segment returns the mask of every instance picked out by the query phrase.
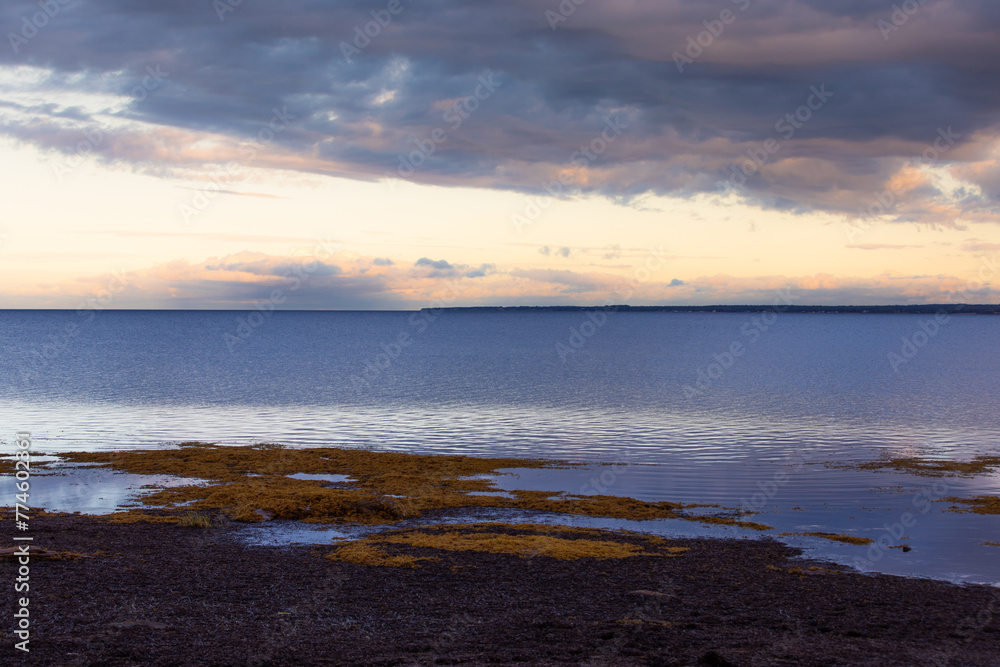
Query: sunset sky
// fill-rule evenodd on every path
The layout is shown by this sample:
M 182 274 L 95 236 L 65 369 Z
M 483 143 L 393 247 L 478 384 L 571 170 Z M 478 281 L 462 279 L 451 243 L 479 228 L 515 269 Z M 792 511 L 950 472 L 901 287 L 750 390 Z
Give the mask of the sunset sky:
M 13 0 L 0 5 L 0 174 L 4 203 L 0 226 L 0 308 L 76 308 L 91 300 L 113 308 L 248 308 L 275 298 L 281 308 L 408 309 L 443 302 L 453 305 L 772 303 L 779 290 L 793 290 L 799 304 L 999 303 L 1000 284 L 1000 4 L 993 0 L 710 0 L 368 0 L 364 1 L 252 0 Z

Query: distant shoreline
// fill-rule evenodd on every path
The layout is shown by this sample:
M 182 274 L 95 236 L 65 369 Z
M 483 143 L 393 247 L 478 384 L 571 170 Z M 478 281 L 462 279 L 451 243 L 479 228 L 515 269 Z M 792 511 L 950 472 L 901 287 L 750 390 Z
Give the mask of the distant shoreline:
M 622 304 L 610 305 L 579 306 L 569 305 L 535 306 L 504 306 L 426 307 L 418 309 L 378 310 L 338 309 L 274 309 L 273 312 L 290 313 L 410 313 L 431 311 L 435 313 L 447 312 L 581 312 L 600 310 L 607 312 L 664 313 L 757 313 L 766 312 L 804 314 L 913 314 L 917 315 L 940 314 L 1000 315 L 1000 304 L 945 304 L 837 306 L 772 304 L 687 306 L 674 305 L 634 306 Z M 155 313 L 181 312 L 190 313 L 234 313 L 257 312 L 258 308 L 207 308 L 191 309 L 105 308 L 99 312 L 132 312 Z M 0 313 L 53 312 L 97 312 L 68 308 L 0 308 Z
M 1000 305 L 982 304 L 927 304 L 919 305 L 862 306 L 750 305 L 674 306 L 633 306 L 627 305 L 583 306 L 489 306 L 426 308 L 420 311 L 469 312 L 575 312 L 597 310 L 620 312 L 695 313 L 740 313 L 773 312 L 804 314 L 957 314 L 1000 315 Z

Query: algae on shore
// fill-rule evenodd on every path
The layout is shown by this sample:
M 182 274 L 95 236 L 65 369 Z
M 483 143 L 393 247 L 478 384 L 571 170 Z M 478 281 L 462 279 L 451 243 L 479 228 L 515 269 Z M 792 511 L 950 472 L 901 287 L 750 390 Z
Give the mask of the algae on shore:
M 443 524 L 407 530 L 394 531 L 350 543 L 326 555 L 328 559 L 375 566 L 418 567 L 415 562 L 437 558 L 415 556 L 411 554 L 390 554 L 385 550 L 390 544 L 439 551 L 471 551 L 515 555 L 523 557 L 545 556 L 562 560 L 576 560 L 582 558 L 594 558 L 600 560 L 646 556 L 676 557 L 691 549 L 687 547 L 665 546 L 666 541 L 656 537 L 640 537 L 645 544 L 609 539 L 617 536 L 616 532 L 530 524 Z M 639 537 L 634 533 L 621 532 L 622 536 Z
M 972 498 L 964 498 L 951 496 L 940 499 L 944 502 L 959 503 L 945 511 L 964 513 L 989 514 L 1000 514 L 1000 497 L 996 496 L 980 496 Z
M 514 490 L 509 498 L 472 494 L 496 489 L 490 480 L 472 478 L 511 468 L 560 468 L 574 465 L 566 462 L 521 458 L 486 458 L 452 455 L 431 455 L 334 448 L 291 449 L 277 445 L 233 447 L 187 442 L 177 448 L 102 452 L 70 452 L 58 456 L 73 463 L 88 463 L 136 474 L 162 474 L 208 480 L 211 484 L 182 486 L 160 490 L 141 498 L 143 506 L 164 508 L 167 516 L 156 519 L 178 521 L 170 515 L 178 511 L 218 511 L 237 521 L 258 522 L 268 517 L 318 523 L 386 524 L 416 517 L 429 510 L 480 507 L 542 511 L 633 520 L 679 519 L 763 530 L 768 526 L 721 516 L 691 515 L 685 509 L 704 506 L 661 501 L 648 502 L 626 497 L 599 495 L 579 496 L 557 492 Z M 296 473 L 348 475 L 355 482 L 338 484 L 288 477 Z M 145 520 L 149 515 L 137 509 L 112 515 L 111 521 Z
M 359 540 L 346 545 L 324 557 L 330 560 L 337 560 L 355 564 L 388 567 L 405 567 L 416 568 L 419 561 L 438 560 L 430 557 L 419 557 L 402 554 L 391 555 L 370 540 Z
M 733 526 L 752 530 L 761 531 L 771 530 L 775 527 L 769 525 L 723 516 L 689 516 L 679 517 L 691 521 L 696 521 L 708 524 L 725 525 Z
M 819 532 L 788 532 L 779 534 L 782 536 L 808 536 L 817 537 L 829 540 L 848 544 L 859 545 L 866 545 L 875 542 L 870 538 L 866 538 L 833 533 Z
M 976 475 L 992 474 L 1000 470 L 1000 456 L 977 455 L 968 461 L 958 461 L 926 458 L 922 457 L 887 457 L 874 461 L 859 463 L 824 463 L 828 467 L 878 471 L 883 470 L 891 470 L 929 477 L 942 477 L 946 476 L 969 477 Z M 951 497 L 939 498 L 936 502 L 949 502 L 957 504 L 944 511 L 984 514 L 1000 514 L 1000 496 L 982 496 L 971 498 Z
M 922 476 L 932 476 L 937 477 L 949 475 L 956 476 L 968 476 L 991 473 L 1000 468 L 1000 456 L 991 456 L 979 455 L 968 461 L 958 461 L 917 457 L 885 457 L 874 461 L 838 463 L 832 462 L 823 463 L 828 467 L 878 471 L 883 470 L 894 470 L 898 472 L 908 472 Z

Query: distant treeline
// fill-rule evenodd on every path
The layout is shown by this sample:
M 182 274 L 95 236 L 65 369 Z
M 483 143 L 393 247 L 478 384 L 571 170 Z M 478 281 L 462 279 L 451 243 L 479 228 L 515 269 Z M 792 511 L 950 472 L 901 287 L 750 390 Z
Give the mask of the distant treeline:
M 451 307 L 436 309 L 426 308 L 422 311 L 471 312 L 571 312 L 599 310 L 619 312 L 698 313 L 751 313 L 758 312 L 811 313 L 890 314 L 933 314 L 937 313 L 962 314 L 1000 315 L 1000 305 L 980 304 L 927 304 L 923 305 L 851 306 L 757 305 L 668 306 L 641 306 L 619 305 L 597 306 L 497 306 Z

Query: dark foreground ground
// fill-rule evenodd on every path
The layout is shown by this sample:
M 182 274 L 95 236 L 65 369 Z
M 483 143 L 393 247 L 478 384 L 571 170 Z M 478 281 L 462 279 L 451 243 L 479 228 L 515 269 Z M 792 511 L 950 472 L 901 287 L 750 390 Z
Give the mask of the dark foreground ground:
M 37 545 L 62 551 L 113 554 L 82 559 L 31 562 L 31 653 L 27 657 L 12 648 L 15 564 L 2 563 L 4 636 L 0 664 L 65 665 L 525 665 L 1000 665 L 1000 590 L 892 577 L 830 572 L 837 566 L 791 559 L 797 552 L 779 543 L 763 541 L 678 540 L 671 544 L 692 548 L 680 558 L 645 557 L 600 561 L 463 552 L 432 552 L 442 559 L 417 569 L 363 566 L 323 559 L 329 548 L 253 548 L 233 540 L 234 525 L 200 529 L 161 524 L 109 524 L 79 516 L 33 517 L 30 529 Z M 429 555 L 431 551 L 411 548 L 413 554 Z

